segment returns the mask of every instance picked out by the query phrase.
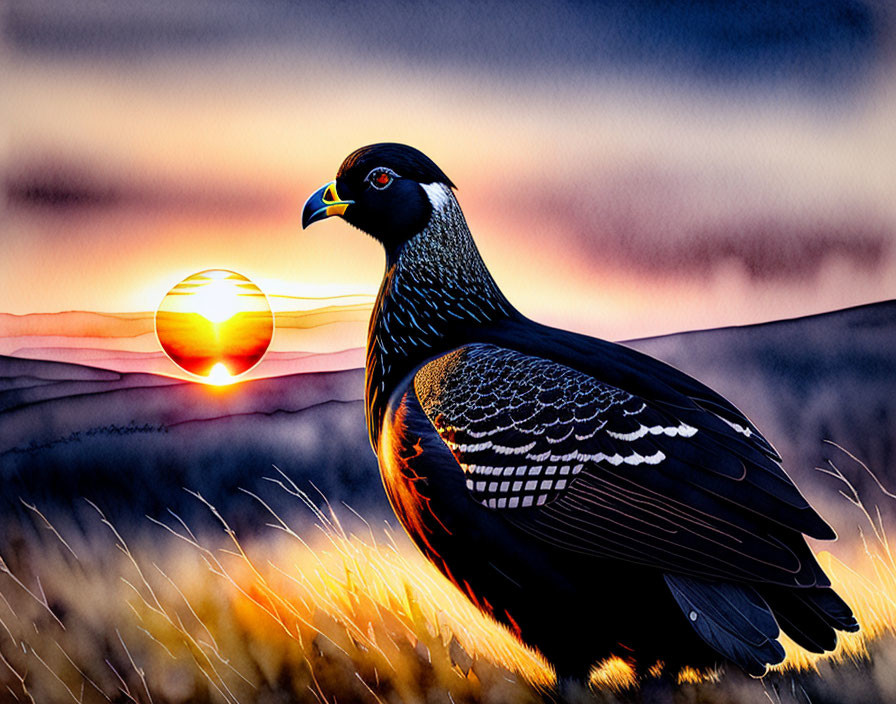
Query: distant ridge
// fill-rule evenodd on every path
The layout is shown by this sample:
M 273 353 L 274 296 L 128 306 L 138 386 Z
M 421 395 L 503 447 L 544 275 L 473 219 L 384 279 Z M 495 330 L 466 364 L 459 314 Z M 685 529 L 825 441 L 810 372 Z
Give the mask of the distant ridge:
M 153 313 L 97 313 L 82 311 L 20 315 L 0 313 L 0 354 L 79 363 L 86 361 L 120 371 L 161 373 L 189 378 L 163 355 L 155 331 Z M 290 311 L 276 314 L 273 342 L 262 364 L 249 372 L 251 377 L 351 367 L 363 364 L 363 353 L 357 351 L 365 339 L 370 307 L 364 303 L 321 307 L 306 311 Z M 294 360 L 297 353 L 305 356 L 304 362 L 288 367 L 286 353 Z
M 65 362 L 130 373 L 154 373 L 190 380 L 196 380 L 177 368 L 158 347 L 152 326 L 152 313 L 98 313 L 72 311 L 56 313 L 41 313 L 22 316 L 0 313 L 0 354 L 17 357 Z M 364 349 L 355 345 L 333 350 L 333 345 L 341 341 L 360 341 L 366 326 L 369 309 L 365 303 L 278 314 L 276 319 L 275 342 L 260 364 L 248 373 L 246 379 L 316 371 L 328 371 L 360 367 L 364 362 Z M 684 368 L 688 366 L 663 340 L 676 340 L 709 334 L 763 328 L 769 330 L 784 329 L 793 324 L 805 325 L 814 330 L 818 322 L 824 326 L 841 319 L 853 326 L 887 325 L 896 318 L 896 300 L 887 300 L 828 312 L 767 322 L 677 333 L 655 337 L 627 340 L 626 344 L 665 358 L 676 357 L 675 364 Z M 119 325 L 136 334 L 130 337 L 88 337 L 84 335 L 11 335 L 35 327 L 46 332 L 79 329 L 92 332 Z M 329 326 L 334 323 L 339 326 L 339 334 Z
M 223 388 L 191 383 L 159 375 L 118 373 L 81 365 L 0 356 L 0 544 L 21 521 L 23 501 L 37 506 L 57 524 L 88 509 L 85 497 L 97 505 L 122 531 L 141 530 L 150 525 L 145 516 L 170 517 L 169 508 L 196 527 L 215 524 L 209 512 L 183 488 L 197 491 L 228 515 L 230 524 L 248 532 L 260 529 L 256 501 L 240 490 L 245 489 L 272 502 L 289 497 L 263 478 L 276 475 L 275 464 L 309 491 L 311 480 L 332 500 L 345 500 L 358 509 L 377 511 L 386 507 L 373 455 L 368 447 L 360 397 L 364 377 L 361 370 L 307 373 L 252 380 Z M 281 512 L 295 511 L 301 502 L 287 501 Z M 312 516 L 305 510 L 299 518 Z
M 882 324 L 890 324 L 896 322 L 896 298 L 883 301 L 862 304 L 804 316 L 776 319 L 770 321 L 692 330 L 673 333 L 657 336 L 635 338 L 625 341 L 625 345 L 644 341 L 727 330 L 747 330 L 760 327 L 783 326 L 793 323 L 824 319 L 834 319 L 840 316 L 847 316 L 852 323 L 859 324 L 876 321 Z
M 7 521 L 20 509 L 19 496 L 42 507 L 83 505 L 83 495 L 103 506 L 107 514 L 142 522 L 144 514 L 160 515 L 168 508 L 192 513 L 202 508 L 182 488 L 197 490 L 238 521 L 249 498 L 238 490 L 269 491 L 274 464 L 314 494 L 310 481 L 333 502 L 344 500 L 369 515 L 390 515 L 364 424 L 362 350 L 350 350 L 357 355 L 352 369 L 301 373 L 287 371 L 322 355 L 287 353 L 272 357 L 271 364 L 282 363 L 285 373 L 215 388 L 157 374 L 119 372 L 98 368 L 96 360 L 68 363 L 0 356 L 0 506 L 6 500 Z M 764 324 L 697 331 L 632 341 L 631 346 L 669 362 L 717 389 L 745 412 L 781 452 L 787 470 L 807 497 L 838 530 L 854 530 L 854 523 L 846 522 L 836 480 L 814 471 L 831 459 L 843 465 L 845 456 L 827 441 L 835 442 L 864 460 L 892 490 L 896 484 L 896 300 Z M 859 489 L 877 497 L 879 490 L 860 468 L 849 476 Z M 883 502 L 881 511 L 896 510 L 895 502 Z M 0 507 L 0 534 L 5 513 Z
M 33 313 L 20 315 L 0 312 L 0 337 L 51 335 L 56 336 L 91 337 L 131 337 L 154 332 L 154 312 L 103 313 L 87 311 L 63 311 L 50 313 Z M 307 310 L 286 311 L 275 313 L 276 326 L 284 328 L 308 328 L 340 322 L 367 322 L 371 308 L 370 304 L 345 304 L 319 307 Z
M 63 364 L 70 363 L 123 373 L 143 373 L 158 374 L 190 381 L 200 381 L 183 372 L 161 351 L 149 352 L 114 350 L 100 348 L 26 347 L 14 350 L 6 358 L 51 361 Z M 332 352 L 286 351 L 269 351 L 258 365 L 244 375 L 239 377 L 241 381 L 259 378 L 320 371 L 332 371 L 358 368 L 364 364 L 364 348 L 351 348 Z
M 93 380 L 116 380 L 122 377 L 120 373 L 83 364 L 53 361 L 41 361 L 37 363 L 32 360 L 0 355 L 0 380 L 14 379 L 23 376 L 27 376 L 34 379 L 52 381 Z

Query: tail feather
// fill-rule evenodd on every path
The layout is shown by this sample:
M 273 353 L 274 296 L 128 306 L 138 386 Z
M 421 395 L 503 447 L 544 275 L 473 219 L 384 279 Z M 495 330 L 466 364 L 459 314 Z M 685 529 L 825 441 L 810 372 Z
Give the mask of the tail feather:
M 763 597 L 770 607 L 784 632 L 798 644 L 808 650 L 818 653 L 834 650 L 837 642 L 837 630 L 852 632 L 857 631 L 859 627 L 848 605 L 830 588 L 814 588 L 798 589 L 782 587 L 764 587 L 761 592 Z
M 667 586 L 693 628 L 710 646 L 754 676 L 760 676 L 764 674 L 768 665 L 782 662 L 785 650 L 777 640 L 779 628 L 766 603 L 752 586 L 719 582 L 709 582 L 679 575 L 664 575 Z

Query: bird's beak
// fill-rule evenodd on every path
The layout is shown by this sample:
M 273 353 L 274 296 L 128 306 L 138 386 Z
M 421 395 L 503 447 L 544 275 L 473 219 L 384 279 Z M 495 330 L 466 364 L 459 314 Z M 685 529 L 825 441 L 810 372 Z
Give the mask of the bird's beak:
M 303 208 L 302 221 L 303 229 L 315 222 L 336 215 L 342 215 L 354 201 L 341 199 L 337 193 L 335 181 L 331 181 L 312 194 L 307 200 Z

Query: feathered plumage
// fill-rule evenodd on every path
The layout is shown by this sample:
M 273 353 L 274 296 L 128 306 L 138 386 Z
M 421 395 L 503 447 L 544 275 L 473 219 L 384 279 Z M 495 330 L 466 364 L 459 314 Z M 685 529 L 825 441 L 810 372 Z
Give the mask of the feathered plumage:
M 335 180 L 310 197 L 302 217 L 305 225 L 334 213 L 378 239 L 386 247 L 387 269 L 369 328 L 366 397 L 369 432 L 392 506 L 417 545 L 470 599 L 543 651 L 562 675 L 583 677 L 594 662 L 613 653 L 648 668 L 658 659 L 672 665 L 706 665 L 725 657 L 755 676 L 783 658 L 779 627 L 807 650 L 833 649 L 837 631 L 858 629 L 849 607 L 838 597 L 805 542 L 804 534 L 828 540 L 835 535 L 787 476 L 773 447 L 734 405 L 698 381 L 665 364 L 623 346 L 534 323 L 517 312 L 499 290 L 478 253 L 447 177 L 427 156 L 407 146 L 388 144 L 365 147 L 346 158 Z

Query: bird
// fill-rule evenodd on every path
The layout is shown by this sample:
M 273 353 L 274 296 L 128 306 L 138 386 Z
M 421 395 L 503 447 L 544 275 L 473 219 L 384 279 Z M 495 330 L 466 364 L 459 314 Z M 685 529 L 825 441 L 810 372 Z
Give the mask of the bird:
M 643 674 L 660 662 L 667 669 L 714 667 L 730 661 L 757 678 L 784 659 L 781 631 L 809 652 L 833 651 L 840 631 L 855 632 L 860 626 L 816 560 L 804 537 L 831 540 L 837 536 L 783 470 L 781 456 L 748 418 L 723 396 L 672 366 L 620 344 L 537 323 L 520 313 L 499 289 L 474 242 L 451 181 L 437 164 L 417 148 L 397 143 L 379 143 L 358 148 L 343 161 L 334 178 L 306 199 L 302 227 L 336 216 L 383 244 L 386 270 L 371 314 L 366 351 L 365 410 L 369 438 L 392 509 L 416 546 L 471 602 L 541 652 L 561 680 L 586 681 L 595 662 L 618 656 Z

